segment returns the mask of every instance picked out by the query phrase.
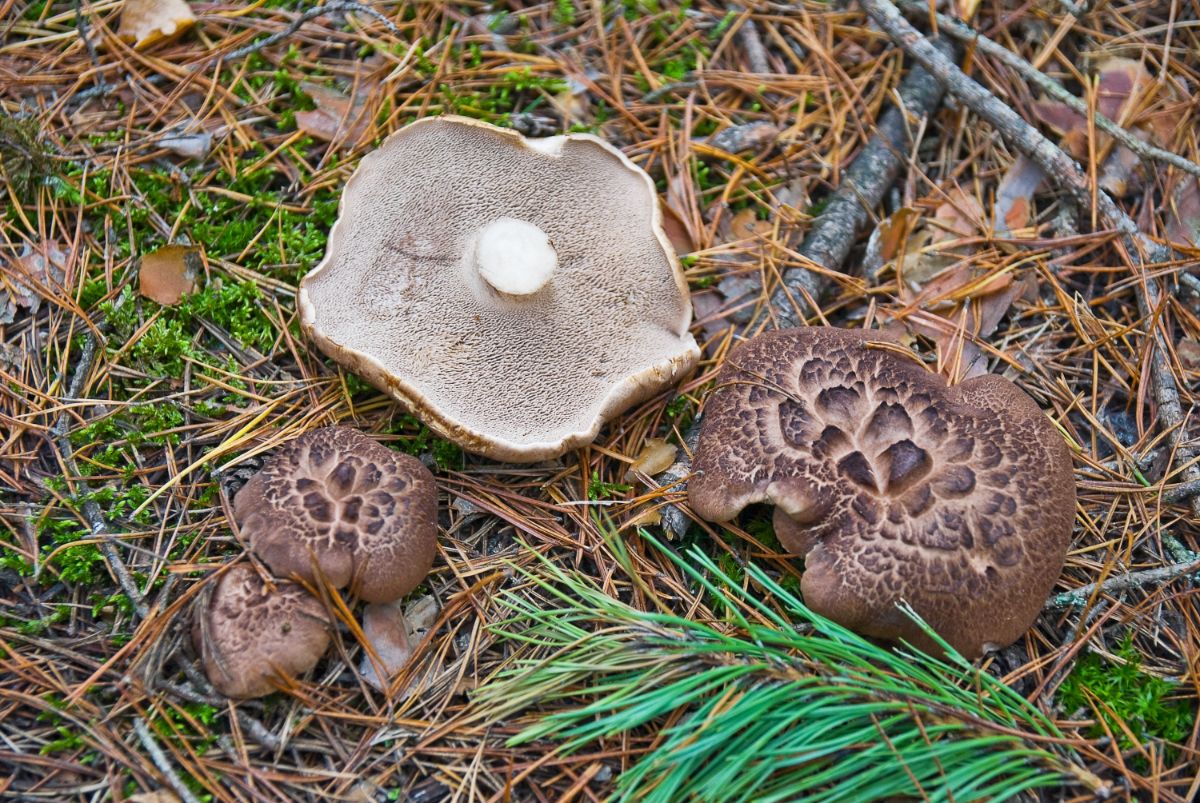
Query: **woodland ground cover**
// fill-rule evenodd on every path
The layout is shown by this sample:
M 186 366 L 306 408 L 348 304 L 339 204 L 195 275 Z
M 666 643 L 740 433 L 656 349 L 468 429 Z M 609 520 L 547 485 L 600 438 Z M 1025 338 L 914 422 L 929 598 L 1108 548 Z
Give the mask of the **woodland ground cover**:
M 1147 236 L 1173 245 L 1167 259 L 1139 273 L 1110 229 L 955 99 L 910 125 L 919 138 L 849 257 L 829 278 L 808 322 L 892 327 L 937 371 L 1005 373 L 1037 399 L 1073 445 L 1079 499 L 1074 540 L 1054 598 L 1023 641 L 972 666 L 882 649 L 809 615 L 797 597 L 801 564 L 779 556 L 767 510 L 669 539 L 656 522 L 658 508 L 681 495 L 628 472 L 651 437 L 681 446 L 720 364 L 737 339 L 775 325 L 771 294 L 787 271 L 810 266 L 797 250 L 913 65 L 853 3 L 679 2 L 424 3 L 301 3 L 191 3 L 198 22 L 179 39 L 139 51 L 117 38 L 123 2 L 0 2 L 0 267 L 0 797 L 59 800 L 161 794 L 200 800 L 682 799 L 862 799 L 890 795 L 959 800 L 988 795 L 1191 800 L 1200 792 L 1196 486 L 1194 398 L 1200 373 L 1200 183 L 1185 169 L 1131 153 L 1045 98 L 1046 91 L 980 45 L 954 57 L 977 81 L 1078 158 L 1095 192 L 1108 191 Z M 695 301 L 703 363 L 692 379 L 621 416 L 591 446 L 544 464 L 511 467 L 466 455 L 307 344 L 296 323 L 295 284 L 322 256 L 342 186 L 360 158 L 390 132 L 420 116 L 462 114 L 531 133 L 592 132 L 618 145 L 656 180 Z M 306 429 L 347 423 L 434 466 L 442 494 L 440 557 L 417 597 L 433 595 L 441 611 L 406 678 L 406 693 L 387 697 L 358 682 L 356 642 L 344 631 L 332 656 L 289 692 L 232 707 L 189 676 L 188 618 L 212 570 L 244 552 L 229 522 L 229 494 L 271 449 Z M 971 25 L 1152 145 L 1199 160 L 1200 8 L 1193 2 L 1038 3 L 967 2 Z M 194 293 L 163 306 L 138 293 L 142 257 L 172 243 L 191 246 L 199 267 Z M 1147 281 L 1158 287 L 1157 302 L 1142 310 Z

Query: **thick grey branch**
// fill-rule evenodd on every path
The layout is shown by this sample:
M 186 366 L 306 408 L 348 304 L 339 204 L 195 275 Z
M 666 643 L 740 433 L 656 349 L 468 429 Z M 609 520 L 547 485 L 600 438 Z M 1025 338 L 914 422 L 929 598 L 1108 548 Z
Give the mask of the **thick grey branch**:
M 980 84 L 966 75 L 906 20 L 890 0 L 860 0 L 863 8 L 888 36 L 934 76 L 970 110 L 993 126 L 1014 147 L 1037 164 L 1043 172 L 1073 197 L 1081 209 L 1091 208 L 1093 195 L 1087 176 L 1075 161 Z M 1180 462 L 1186 466 L 1183 472 L 1186 482 L 1200 480 L 1200 465 L 1195 464 L 1196 449 L 1188 441 L 1183 425 L 1184 413 L 1175 379 L 1164 357 L 1168 351 L 1159 318 L 1161 294 L 1157 281 L 1149 277 L 1149 266 L 1169 261 L 1170 250 L 1150 240 L 1127 214 L 1102 190 L 1097 189 L 1095 196 L 1096 213 L 1102 225 L 1118 232 L 1135 279 L 1134 289 L 1140 313 L 1150 328 L 1152 338 L 1151 383 L 1162 424 L 1170 433 L 1170 440 Z M 1192 511 L 1200 517 L 1200 496 L 1192 499 Z

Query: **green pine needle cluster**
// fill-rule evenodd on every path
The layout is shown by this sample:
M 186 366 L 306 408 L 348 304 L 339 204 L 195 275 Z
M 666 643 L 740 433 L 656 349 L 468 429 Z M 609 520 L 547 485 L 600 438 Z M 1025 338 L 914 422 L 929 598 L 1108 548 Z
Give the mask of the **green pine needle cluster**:
M 1006 800 L 1033 788 L 1061 786 L 1069 776 L 1081 777 L 1054 724 L 1018 694 L 948 649 L 945 659 L 878 646 L 806 609 L 802 602 L 756 566 L 747 566 L 747 577 L 779 607 L 771 607 L 730 577 L 697 548 L 683 558 L 642 534 L 647 543 L 667 553 L 694 586 L 720 602 L 713 621 L 639 610 L 604 593 L 592 581 L 545 561 L 526 577 L 528 584 L 500 600 L 511 616 L 493 628 L 499 637 L 522 646 L 512 663 L 480 690 L 476 703 L 489 722 L 508 721 L 526 709 L 539 709 L 538 718 L 509 742 L 514 746 L 540 739 L 561 740 L 560 751 L 571 752 L 604 737 L 658 733 L 644 753 L 617 779 L 616 801 L 862 801 L 914 796 L 929 800 Z M 628 553 L 618 540 L 609 543 L 627 572 L 631 569 Z

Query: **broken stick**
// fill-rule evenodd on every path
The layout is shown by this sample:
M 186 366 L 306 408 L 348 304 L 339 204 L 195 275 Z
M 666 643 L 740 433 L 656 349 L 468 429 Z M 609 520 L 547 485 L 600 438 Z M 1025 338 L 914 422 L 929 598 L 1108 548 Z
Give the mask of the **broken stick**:
M 919 128 L 917 121 L 932 116 L 940 106 L 944 91 L 940 83 L 919 66 L 910 71 L 898 89 L 899 103 L 891 107 L 880 117 L 874 133 L 845 172 L 841 183 L 807 233 L 798 251 L 803 258 L 830 271 L 840 271 L 852 247 L 871 219 L 872 210 L 879 205 L 886 190 L 894 184 L 913 146 L 910 133 Z M 801 325 L 809 300 L 817 301 L 830 283 L 827 277 L 803 267 L 794 267 L 785 272 L 780 286 L 771 296 L 770 307 L 779 328 Z M 691 474 L 691 453 L 695 446 L 699 423 L 699 417 L 686 434 L 682 458 L 659 477 L 660 487 L 686 491 L 686 478 Z M 669 503 L 660 508 L 661 525 L 668 537 L 682 536 L 689 524 L 689 517 L 677 504 Z M 940 51 L 953 56 L 954 46 L 947 41 L 938 40 L 932 45 Z
M 1042 171 L 1073 197 L 1083 210 L 1092 207 L 1093 192 L 1087 176 L 1072 158 L 983 86 L 965 74 L 904 18 L 891 0 L 861 0 L 862 7 L 884 32 L 970 110 L 993 126 L 1013 147 L 1037 164 Z M 1184 413 L 1177 384 L 1164 356 L 1169 353 L 1161 320 L 1162 296 L 1158 281 L 1150 277 L 1152 268 L 1170 261 L 1170 249 L 1150 240 L 1104 190 L 1097 188 L 1095 192 L 1095 209 L 1100 223 L 1121 235 L 1117 245 L 1136 280 L 1134 288 L 1139 310 L 1151 333 L 1150 378 L 1161 421 L 1180 464 L 1185 466 L 1181 473 L 1187 482 L 1200 481 L 1200 464 L 1196 462 L 1197 450 L 1188 440 L 1184 426 Z M 1190 499 L 1192 512 L 1200 517 L 1200 495 Z

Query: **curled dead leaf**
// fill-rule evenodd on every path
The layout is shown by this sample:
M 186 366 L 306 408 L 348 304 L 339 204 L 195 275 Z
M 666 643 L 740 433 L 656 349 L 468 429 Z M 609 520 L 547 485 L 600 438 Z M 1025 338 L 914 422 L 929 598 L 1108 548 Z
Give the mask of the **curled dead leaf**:
M 681 217 L 665 202 L 660 202 L 660 208 L 662 212 L 662 225 L 677 255 L 682 256 L 697 250 L 696 244 L 688 228 Z
M 947 193 L 947 200 L 936 208 L 931 231 L 931 243 L 936 244 L 976 236 L 980 233 L 980 223 L 984 218 L 982 207 L 976 198 L 956 186 Z
M 45 297 L 63 286 L 66 276 L 67 253 L 54 242 L 44 242 L 35 247 L 25 244 L 20 255 L 8 261 L 0 273 L 0 325 L 12 323 L 19 308 L 28 309 L 31 314 L 37 314 Z
M 167 306 L 178 305 L 184 296 L 195 291 L 202 266 L 202 261 L 199 247 L 167 245 L 143 256 L 139 271 L 139 291 L 142 296 Z
M 1185 247 L 1189 245 L 1195 248 L 1200 248 L 1200 178 L 1190 177 L 1178 185 L 1171 197 L 1167 215 L 1167 225 L 1166 230 L 1167 238 L 1172 242 Z
M 1032 223 L 1034 216 L 1034 197 L 1045 179 L 1045 175 L 1035 163 L 1023 155 L 1019 155 L 1005 174 L 997 188 L 992 226 L 998 236 L 1009 236 L 1018 231 L 1026 228 Z
M 1200 373 L 1200 342 L 1190 338 L 1183 338 L 1176 344 L 1176 350 L 1181 366 L 1187 371 L 1194 373 Z
M 211 133 L 206 131 L 201 131 L 190 133 L 176 132 L 167 134 L 159 138 L 157 145 L 181 157 L 199 160 L 205 158 L 211 150 L 213 138 Z
M 316 106 L 314 110 L 296 112 L 296 123 L 298 128 L 311 136 L 327 141 L 339 140 L 351 144 L 357 143 L 366 132 L 371 122 L 371 116 L 366 107 L 370 92 L 368 86 L 360 86 L 353 98 L 327 86 L 304 81 L 301 86 L 304 92 L 312 98 Z
M 194 25 L 196 18 L 186 0 L 126 0 L 117 33 L 118 38 L 133 45 L 135 49 L 142 50 L 158 43 L 171 40 L 181 35 Z
M 647 440 L 644 447 L 626 473 L 626 480 L 633 479 L 639 473 L 646 476 L 655 476 L 670 467 L 675 461 L 679 448 L 661 439 L 653 438 Z

